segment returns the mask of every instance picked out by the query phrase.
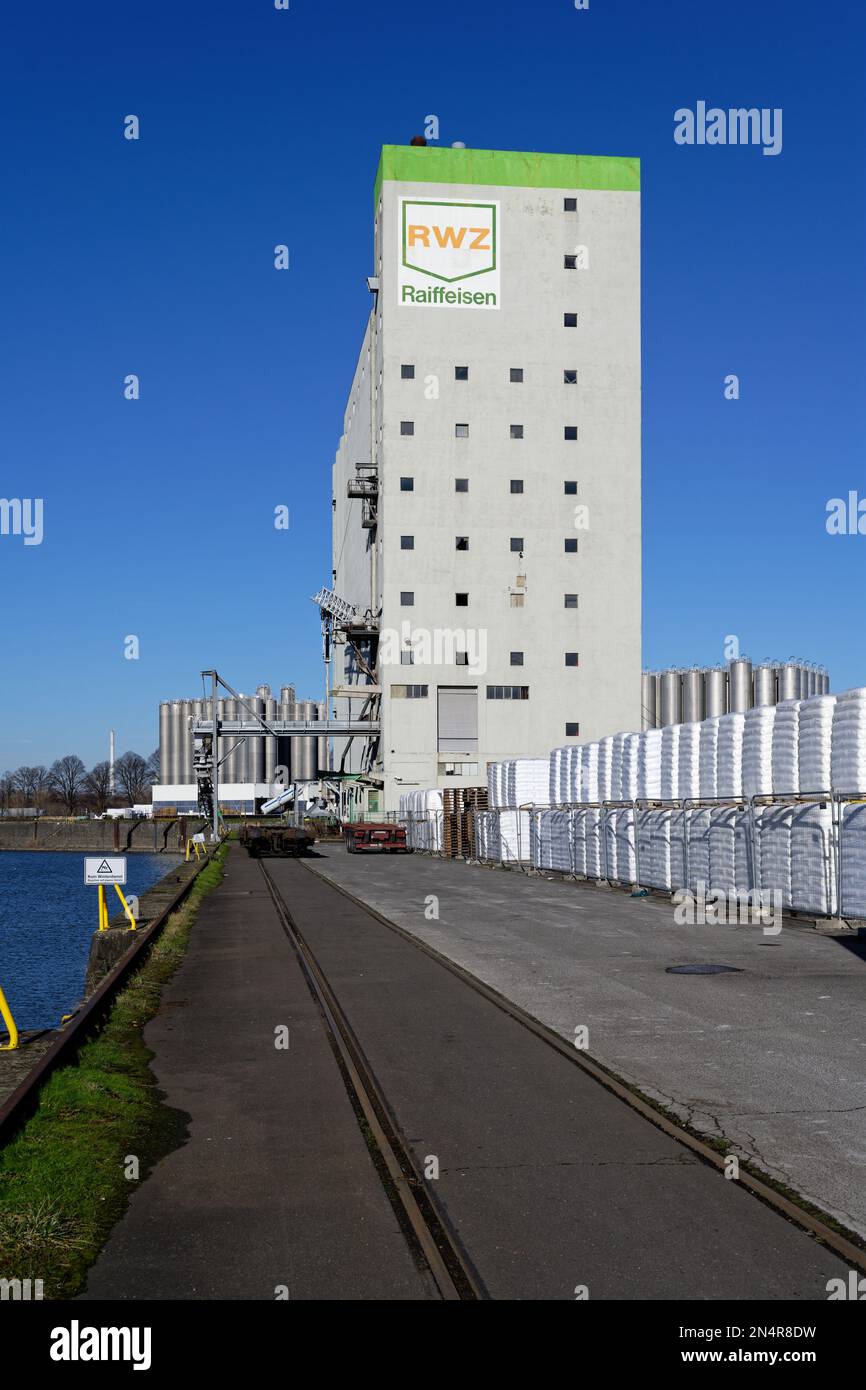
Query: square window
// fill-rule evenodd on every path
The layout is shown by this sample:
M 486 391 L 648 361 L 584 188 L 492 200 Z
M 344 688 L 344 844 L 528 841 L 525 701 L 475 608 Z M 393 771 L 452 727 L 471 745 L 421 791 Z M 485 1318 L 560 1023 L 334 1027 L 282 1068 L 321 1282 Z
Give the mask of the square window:
M 469 606 L 469 594 L 464 592 L 463 593 L 459 592 L 455 594 L 455 602 L 456 606 Z
M 565 553 L 576 553 L 578 548 L 577 538 L 565 538 L 564 545 Z
M 414 421 L 401 421 L 400 428 L 400 432 L 401 436 L 410 436 L 414 435 Z
M 522 494 L 524 490 L 524 484 L 522 479 L 512 479 L 510 482 L 510 492 L 513 494 Z
M 401 379 L 408 380 L 414 379 L 415 373 L 415 369 L 414 364 L 401 364 Z
M 524 428 L 522 424 L 510 424 L 510 437 L 513 439 L 523 439 L 524 435 Z
M 468 551 L 469 547 L 469 540 L 468 536 L 457 536 L 455 539 L 455 549 L 459 551 Z
M 510 381 L 513 383 L 522 383 L 524 379 L 524 373 L 522 368 L 510 368 Z
M 564 268 L 568 270 L 577 269 L 577 258 L 576 254 L 566 254 L 564 257 Z
M 510 537 L 510 550 L 513 552 L 522 552 L 524 548 L 524 539 L 521 537 Z
M 401 591 L 400 596 L 400 602 L 401 606 L 414 606 L 414 591 Z
M 400 540 L 400 546 L 401 550 L 414 550 L 414 535 L 401 535 Z
M 579 663 L 577 652 L 565 652 L 565 663 L 566 667 L 577 667 Z
M 404 492 L 410 492 L 414 490 L 414 478 L 410 477 L 404 476 L 400 478 L 400 490 Z
M 576 197 L 565 197 L 564 200 L 563 210 L 567 212 L 577 212 L 577 201 Z
M 414 652 L 410 649 L 403 649 L 400 653 L 400 661 L 402 665 L 409 665 L 414 664 Z
M 513 608 L 523 608 L 525 596 L 523 593 L 515 592 L 510 593 L 510 606 Z
M 567 609 L 578 609 L 578 593 L 566 593 L 564 596 L 564 607 Z
M 564 326 L 568 328 L 571 327 L 577 327 L 577 321 L 578 317 L 576 312 L 564 313 Z
M 469 370 L 468 366 L 455 366 L 455 380 L 461 381 L 465 381 L 469 379 Z
M 460 438 L 469 436 L 469 427 L 468 423 L 455 423 L 455 436 Z
M 469 489 L 469 480 L 466 478 L 455 478 L 455 491 L 457 492 L 468 493 Z
M 564 495 L 577 495 L 577 480 L 564 480 Z
M 564 369 L 563 376 L 564 384 L 577 384 L 577 369 Z
M 455 654 L 455 664 L 459 666 L 468 666 L 468 653 L 464 651 L 457 651 Z
M 580 730 L 578 722 L 566 722 L 565 729 L 566 737 L 578 737 Z
M 524 662 L 524 655 L 523 651 L 512 651 L 510 654 L 510 664 L 513 666 L 523 666 Z
M 572 425 L 564 427 L 564 439 L 568 441 L 576 441 L 578 436 L 578 431 L 577 426 Z

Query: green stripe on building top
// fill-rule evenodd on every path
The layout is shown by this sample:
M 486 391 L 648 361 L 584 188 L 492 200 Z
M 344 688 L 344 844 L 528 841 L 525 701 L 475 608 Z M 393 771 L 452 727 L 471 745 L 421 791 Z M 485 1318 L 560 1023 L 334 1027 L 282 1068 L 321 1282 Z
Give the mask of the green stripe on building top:
M 382 149 L 374 190 L 374 207 L 378 206 L 382 180 L 406 182 L 624 191 L 640 191 L 640 160 L 636 158 L 448 148 L 435 146 L 406 146 L 384 145 Z

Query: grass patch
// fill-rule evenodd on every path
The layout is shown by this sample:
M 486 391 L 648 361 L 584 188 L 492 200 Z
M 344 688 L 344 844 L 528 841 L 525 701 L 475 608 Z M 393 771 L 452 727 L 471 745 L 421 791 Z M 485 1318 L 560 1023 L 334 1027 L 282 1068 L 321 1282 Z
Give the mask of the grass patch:
M 221 881 L 226 848 L 222 847 L 198 877 L 184 903 L 171 916 L 142 964 L 120 992 L 100 1033 L 81 1048 L 76 1062 L 54 1073 L 43 1088 L 36 1112 L 0 1155 L 0 1278 L 43 1279 L 45 1298 L 70 1298 L 82 1289 L 86 1273 L 127 1204 L 136 1184 L 125 1176 L 128 1156 L 138 1159 L 140 1179 L 184 1138 L 183 1117 L 163 1104 L 149 1065 L 153 1053 L 143 1044 L 142 1028 L 158 1009 L 162 989 L 182 960 L 201 899 Z

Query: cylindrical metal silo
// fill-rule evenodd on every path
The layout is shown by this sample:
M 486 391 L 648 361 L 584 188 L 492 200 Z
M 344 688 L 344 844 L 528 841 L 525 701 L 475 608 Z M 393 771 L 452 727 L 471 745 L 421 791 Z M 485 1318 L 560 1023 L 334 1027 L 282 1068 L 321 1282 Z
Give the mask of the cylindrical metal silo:
M 319 736 L 316 741 L 317 755 L 317 774 L 327 772 L 327 763 L 328 741 L 324 736 Z M 327 709 L 323 702 L 316 705 L 316 718 L 324 722 L 327 716 Z
M 171 708 L 170 702 L 162 701 L 159 708 L 159 738 L 160 760 L 160 783 L 169 784 L 170 752 Z
M 285 736 L 278 739 L 276 753 L 277 765 L 285 769 L 281 779 L 288 785 L 297 779 L 297 771 L 299 764 L 300 741 L 294 737 Z M 297 705 L 292 701 L 286 701 L 280 700 L 278 708 L 278 718 L 284 721 L 293 721 L 300 717 Z
M 172 703 L 172 710 L 171 714 L 172 730 L 171 742 L 172 746 L 172 765 L 173 771 L 172 784 L 183 784 L 184 776 L 184 750 L 185 746 L 184 701 L 176 698 Z
M 282 685 L 280 691 L 280 704 L 294 704 L 296 700 L 296 694 L 295 687 L 291 685 Z
M 724 715 L 728 712 L 727 671 L 724 667 L 711 667 L 704 670 L 705 718 L 712 718 Z
M 697 667 L 684 671 L 682 681 L 683 688 L 682 711 L 682 722 L 701 722 L 704 717 L 704 688 L 703 671 Z
M 263 738 L 263 781 L 270 786 L 274 784 L 277 761 L 277 740 L 275 736 L 268 735 Z M 272 698 L 267 698 L 264 702 L 264 717 L 270 723 L 279 717 L 277 701 Z
M 747 657 L 739 657 L 729 661 L 728 680 L 728 704 L 729 712 L 744 713 L 751 707 L 752 697 L 752 663 Z
M 820 693 L 825 694 L 830 693 L 830 681 L 829 672 L 825 670 L 821 670 Z
M 264 779 L 264 737 L 255 736 L 247 739 L 246 744 L 249 751 L 246 762 L 247 780 L 252 783 L 261 783 Z M 258 694 L 248 700 L 251 711 L 258 716 L 263 717 L 265 713 L 266 698 Z M 259 691 L 265 687 L 258 687 Z
M 656 695 L 657 691 L 655 673 L 644 671 L 641 675 L 641 701 L 642 729 L 656 728 L 657 710 Z
M 238 783 L 249 783 L 252 761 L 252 739 L 246 738 L 240 743 L 237 749 L 236 775 Z M 249 722 L 250 714 L 247 706 L 252 704 L 251 698 L 241 691 L 241 697 L 237 702 L 237 715 L 238 719 Z
M 195 765 L 193 765 L 193 742 L 192 731 L 189 726 L 189 721 L 192 717 L 196 702 L 186 698 L 183 702 L 183 782 L 187 787 L 196 781 Z
M 661 725 L 665 726 L 682 722 L 682 677 L 679 670 L 668 670 L 661 673 L 660 693 L 661 699 Z
M 297 769 L 294 757 L 292 776 L 293 781 L 304 782 L 315 780 L 317 772 L 317 736 L 305 736 L 294 741 L 293 754 L 297 748 Z M 316 719 L 316 703 L 311 701 L 297 702 L 298 718 L 306 721 Z
M 781 701 L 800 698 L 800 676 L 799 667 L 793 662 L 786 662 L 779 668 L 778 687 L 778 700 Z
M 776 704 L 776 672 L 774 667 L 770 665 L 761 665 L 754 668 L 753 675 L 753 705 L 758 706 L 769 706 Z
M 256 696 L 264 701 L 271 697 L 271 688 L 269 684 L 264 683 L 256 687 Z

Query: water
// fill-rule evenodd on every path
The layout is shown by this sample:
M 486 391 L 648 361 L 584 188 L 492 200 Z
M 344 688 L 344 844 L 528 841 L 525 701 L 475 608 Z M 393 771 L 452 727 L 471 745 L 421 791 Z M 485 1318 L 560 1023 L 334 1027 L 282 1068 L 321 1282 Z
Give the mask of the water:
M 75 852 L 0 852 L 0 982 L 19 1030 L 54 1027 L 82 998 L 91 938 L 98 925 L 97 888 L 84 886 L 84 855 Z M 177 855 L 137 854 L 127 856 L 127 884 L 121 889 L 128 899 L 130 894 L 141 895 L 181 860 Z M 111 917 L 122 907 L 113 888 L 105 889 Z

